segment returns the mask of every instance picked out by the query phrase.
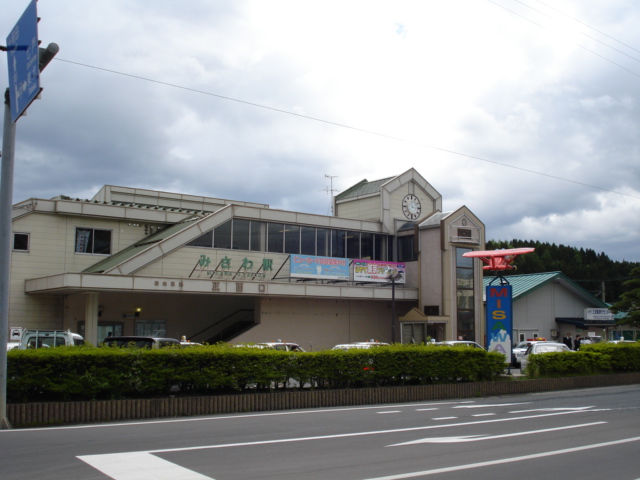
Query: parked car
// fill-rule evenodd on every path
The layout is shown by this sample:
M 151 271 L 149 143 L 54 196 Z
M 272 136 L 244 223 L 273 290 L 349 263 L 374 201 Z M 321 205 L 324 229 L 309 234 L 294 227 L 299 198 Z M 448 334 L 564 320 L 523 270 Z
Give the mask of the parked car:
M 367 349 L 377 347 L 385 346 L 389 346 L 390 344 L 382 342 L 372 341 L 367 342 L 356 342 L 349 344 L 339 344 L 333 347 L 332 350 L 344 350 L 344 351 L 352 349 Z
M 449 341 L 435 342 L 431 343 L 432 345 L 443 346 L 464 346 L 474 348 L 478 348 L 484 350 L 484 349 L 481 345 L 477 343 L 472 341 L 459 340 L 457 341 Z
M 277 350 L 288 351 L 305 352 L 305 350 L 296 343 L 284 342 L 264 342 L 256 344 L 258 347 L 262 346 L 262 348 L 268 348 Z
M 153 348 L 180 347 L 180 341 L 174 338 L 170 338 L 147 336 L 111 336 L 105 338 L 103 344 L 109 347 L 121 347 L 144 348 Z
M 520 366 L 521 360 L 530 345 L 541 342 L 545 342 L 547 340 L 525 340 L 527 341 L 522 341 L 517 344 L 512 350 L 512 364 L 515 366 Z
M 20 346 L 20 342 L 14 341 L 10 341 L 8 342 L 7 343 L 7 351 L 9 351 Z
M 69 330 L 45 330 L 25 329 L 22 332 L 19 344 L 16 348 L 23 350 L 28 349 L 46 348 L 62 346 L 77 346 L 85 344 L 82 336 Z
M 521 359 L 521 371 L 524 372 L 527 366 L 529 355 L 536 354 L 541 354 L 555 352 L 569 352 L 571 351 L 568 346 L 563 343 L 547 342 L 536 342 L 529 346 L 527 350 Z

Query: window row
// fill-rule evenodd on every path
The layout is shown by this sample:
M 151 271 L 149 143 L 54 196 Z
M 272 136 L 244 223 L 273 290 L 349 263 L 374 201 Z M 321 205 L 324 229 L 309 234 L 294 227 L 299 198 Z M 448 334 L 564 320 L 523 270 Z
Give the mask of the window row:
M 278 253 L 312 255 L 346 258 L 357 258 L 379 260 L 391 260 L 392 243 L 389 236 L 367 232 L 362 232 L 321 228 L 279 223 L 271 223 L 240 219 L 232 219 L 195 239 L 187 244 L 188 246 L 212 248 L 232 249 Z
M 74 248 L 75 253 L 100 254 L 107 255 L 111 255 L 111 230 L 105 230 L 86 228 L 76 228 Z M 30 245 L 30 235 L 27 233 L 13 233 L 13 245 L 12 250 L 17 251 L 28 252 Z

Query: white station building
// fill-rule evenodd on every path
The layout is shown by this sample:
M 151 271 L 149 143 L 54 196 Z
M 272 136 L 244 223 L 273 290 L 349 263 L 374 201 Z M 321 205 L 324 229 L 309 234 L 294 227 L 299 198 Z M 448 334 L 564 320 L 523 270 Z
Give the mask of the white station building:
M 461 256 L 467 251 L 484 249 L 485 231 L 483 223 L 464 205 L 454 211 L 442 212 L 442 196 L 413 168 L 397 176 L 373 181 L 363 180 L 333 198 L 334 217 L 273 209 L 263 204 L 106 185 L 89 200 L 62 196 L 51 199 L 33 198 L 13 205 L 13 239 L 9 317 L 9 327 L 40 329 L 71 329 L 97 345 L 108 335 L 150 335 L 188 338 L 193 341 L 245 343 L 281 340 L 298 343 L 309 351 L 330 348 L 336 344 L 374 339 L 386 342 L 420 343 L 430 338 L 441 340 L 463 338 L 484 343 L 482 267 L 479 261 Z

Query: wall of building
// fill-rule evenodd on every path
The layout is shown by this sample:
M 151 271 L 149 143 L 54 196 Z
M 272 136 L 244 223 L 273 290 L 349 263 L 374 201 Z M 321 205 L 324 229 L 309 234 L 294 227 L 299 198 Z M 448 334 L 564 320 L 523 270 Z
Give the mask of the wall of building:
M 79 272 L 103 259 L 106 255 L 79 254 L 75 252 L 75 236 L 77 227 L 104 229 L 112 231 L 112 253 L 117 252 L 145 236 L 144 227 L 132 221 L 49 214 L 35 212 L 13 220 L 13 233 L 29 233 L 29 252 L 12 251 L 11 260 L 10 297 L 10 326 L 29 328 L 61 328 L 63 302 L 61 296 L 49 295 L 26 296 L 24 292 L 24 283 L 26 279 L 42 277 L 67 272 Z
M 331 348 L 337 344 L 373 340 L 391 342 L 391 302 L 380 302 L 327 299 L 298 299 L 264 298 L 260 302 L 260 324 L 235 339 L 233 343 L 250 343 L 274 341 L 280 340 L 297 343 L 307 350 L 319 350 Z M 414 302 L 396 302 L 396 314 L 401 317 L 414 306 Z M 396 338 L 399 339 L 399 328 L 397 324 Z
M 378 195 L 369 197 L 361 198 L 346 202 L 336 204 L 336 210 L 335 214 L 337 217 L 373 221 L 380 221 L 381 212 L 380 205 L 380 196 Z

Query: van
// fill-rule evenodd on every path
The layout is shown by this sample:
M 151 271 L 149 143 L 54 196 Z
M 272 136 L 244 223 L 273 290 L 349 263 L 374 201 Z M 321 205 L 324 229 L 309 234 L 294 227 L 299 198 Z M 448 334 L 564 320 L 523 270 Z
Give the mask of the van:
M 17 349 L 25 350 L 27 349 L 48 348 L 62 346 L 78 346 L 84 344 L 84 338 L 80 335 L 69 330 L 39 330 L 25 329 L 22 332 Z

